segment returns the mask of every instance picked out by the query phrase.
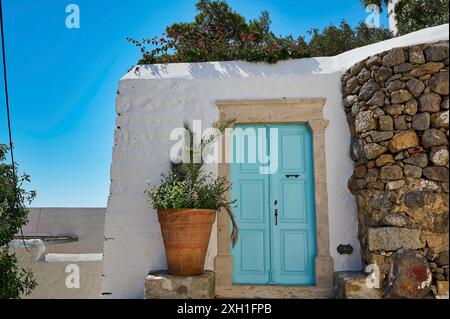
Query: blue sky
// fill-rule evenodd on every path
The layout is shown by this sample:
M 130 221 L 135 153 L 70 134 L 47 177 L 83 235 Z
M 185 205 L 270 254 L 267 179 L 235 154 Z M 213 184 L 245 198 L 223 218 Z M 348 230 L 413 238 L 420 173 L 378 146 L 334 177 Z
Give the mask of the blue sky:
M 175 22 L 190 21 L 195 15 L 194 0 L 69 0 L 3 0 L 9 91 L 13 135 L 15 146 L 15 160 L 20 164 L 21 170 L 30 174 L 32 181 L 30 188 L 37 190 L 38 196 L 31 206 L 66 207 L 105 207 L 109 191 L 109 172 L 111 161 L 115 114 L 114 107 L 118 81 L 138 59 L 140 53 L 126 41 L 127 35 L 136 38 L 150 37 L 162 33 L 167 25 Z M 367 14 L 358 0 L 239 0 L 229 0 L 231 7 L 249 19 L 256 18 L 262 10 L 268 10 L 272 20 L 272 30 L 277 34 L 306 35 L 306 31 L 313 27 L 322 28 L 332 23 L 337 25 L 343 18 L 353 25 L 366 18 Z M 77 4 L 80 9 L 80 29 L 68 29 L 65 25 L 66 16 L 65 7 L 71 3 Z M 0 143 L 7 143 L 6 117 L 2 77 L 0 81 Z M 385 17 L 381 22 L 386 25 Z

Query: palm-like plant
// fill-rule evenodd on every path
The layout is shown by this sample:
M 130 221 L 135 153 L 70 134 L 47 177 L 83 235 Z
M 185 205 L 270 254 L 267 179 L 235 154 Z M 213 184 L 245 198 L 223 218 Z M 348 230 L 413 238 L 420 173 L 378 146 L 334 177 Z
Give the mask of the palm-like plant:
M 186 157 L 187 157 L 184 161 L 176 163 L 175 162 L 171 162 L 170 172 L 179 179 L 184 180 L 189 180 L 193 187 L 196 185 L 205 168 L 205 161 L 202 155 L 208 153 L 218 138 L 235 120 L 216 122 L 213 126 L 215 130 L 207 136 L 201 137 L 199 145 L 195 146 L 195 134 L 192 128 L 188 122 L 184 122 L 184 127 L 186 136 L 185 136 L 184 152 L 187 152 Z
M 215 128 L 214 132 L 204 137 L 201 137 L 199 145 L 195 146 L 194 139 L 194 133 L 192 128 L 189 123 L 184 122 L 185 134 L 185 140 L 184 151 L 189 160 L 175 163 L 171 160 L 169 172 L 167 177 L 171 182 L 176 181 L 186 183 L 191 190 L 193 194 L 203 195 L 208 192 L 207 198 L 214 200 L 213 206 L 218 210 L 221 208 L 225 209 L 232 223 L 231 241 L 233 246 L 237 243 L 238 235 L 238 227 L 230 206 L 235 202 L 230 202 L 223 198 L 223 194 L 230 189 L 227 185 L 227 181 L 223 178 L 214 177 L 205 173 L 206 164 L 203 155 L 210 152 L 211 148 L 226 128 L 230 127 L 235 120 L 216 122 L 213 127 Z

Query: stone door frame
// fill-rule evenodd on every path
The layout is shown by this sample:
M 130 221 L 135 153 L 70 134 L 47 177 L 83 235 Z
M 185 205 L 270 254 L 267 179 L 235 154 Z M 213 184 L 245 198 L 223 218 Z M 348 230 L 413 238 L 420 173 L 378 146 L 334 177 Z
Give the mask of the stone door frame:
M 325 141 L 325 130 L 329 121 L 323 118 L 323 108 L 326 102 L 326 98 L 300 98 L 296 99 L 218 100 L 216 103 L 219 109 L 221 121 L 235 119 L 235 124 L 308 124 L 312 130 L 314 171 L 315 208 L 316 228 L 315 286 L 252 285 L 232 284 L 232 259 L 230 251 L 230 221 L 225 213 L 218 214 L 217 225 L 217 255 L 215 259 L 215 295 L 220 298 L 325 298 L 333 296 L 333 261 L 329 252 L 329 227 L 328 218 Z M 231 180 L 229 161 L 222 157 L 222 164 L 219 164 L 219 176 Z M 221 147 L 225 150 L 227 138 L 223 138 Z M 225 197 L 229 200 L 230 196 L 228 191 Z

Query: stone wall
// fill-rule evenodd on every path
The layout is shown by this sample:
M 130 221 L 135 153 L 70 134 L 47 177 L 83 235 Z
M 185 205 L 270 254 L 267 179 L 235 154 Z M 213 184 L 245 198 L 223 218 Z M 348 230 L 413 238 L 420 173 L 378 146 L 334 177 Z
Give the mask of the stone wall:
M 342 80 L 343 102 L 352 137 L 350 155 L 354 163 L 354 171 L 349 183 L 349 188 L 356 198 L 362 259 L 365 265 L 375 264 L 379 266 L 381 278 L 381 291 L 385 297 L 400 297 L 419 298 L 443 293 L 448 284 L 448 233 L 449 152 L 448 147 L 449 125 L 449 83 L 448 70 L 449 58 L 448 41 L 437 43 L 398 48 L 372 56 L 356 64 L 344 73 Z

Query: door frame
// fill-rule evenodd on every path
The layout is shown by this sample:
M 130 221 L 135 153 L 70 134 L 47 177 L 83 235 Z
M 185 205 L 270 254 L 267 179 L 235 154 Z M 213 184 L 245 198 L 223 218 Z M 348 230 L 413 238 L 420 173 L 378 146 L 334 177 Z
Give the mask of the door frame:
M 329 248 L 328 200 L 327 191 L 325 141 L 325 131 L 329 121 L 323 118 L 323 108 L 326 102 L 326 98 L 300 98 L 298 99 L 264 99 L 242 100 L 218 100 L 216 103 L 218 107 L 221 121 L 234 119 L 236 124 L 308 124 L 312 131 L 313 151 L 316 234 L 315 285 L 311 286 L 248 285 L 232 284 L 232 262 L 230 242 L 230 221 L 225 213 L 218 214 L 217 223 L 217 254 L 215 258 L 215 295 L 220 298 L 330 298 L 333 294 L 333 261 L 330 255 Z M 231 181 L 229 159 L 224 157 L 232 152 L 221 152 L 223 157 L 219 169 L 219 176 Z M 221 149 L 225 150 L 231 146 L 226 143 L 230 140 L 230 136 L 226 136 L 222 141 Z M 227 191 L 226 200 L 230 200 L 230 195 Z

